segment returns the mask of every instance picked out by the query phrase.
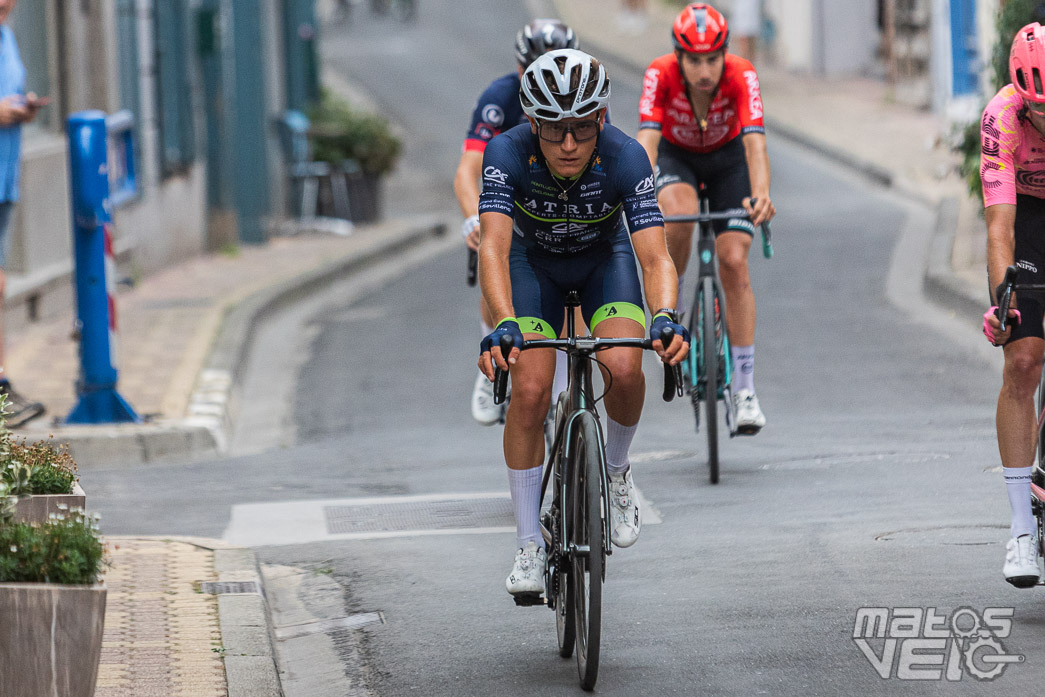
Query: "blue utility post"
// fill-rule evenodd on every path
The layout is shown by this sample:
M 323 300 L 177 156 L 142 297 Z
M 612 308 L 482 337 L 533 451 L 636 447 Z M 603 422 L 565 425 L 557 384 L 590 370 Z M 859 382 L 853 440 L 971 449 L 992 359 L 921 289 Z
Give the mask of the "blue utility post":
M 116 325 L 113 267 L 106 114 L 100 111 L 82 111 L 70 115 L 67 124 L 69 143 L 77 308 L 80 342 L 81 371 L 77 386 L 78 402 L 66 418 L 66 423 L 87 423 L 142 422 L 140 418 L 128 402 L 117 392 Z

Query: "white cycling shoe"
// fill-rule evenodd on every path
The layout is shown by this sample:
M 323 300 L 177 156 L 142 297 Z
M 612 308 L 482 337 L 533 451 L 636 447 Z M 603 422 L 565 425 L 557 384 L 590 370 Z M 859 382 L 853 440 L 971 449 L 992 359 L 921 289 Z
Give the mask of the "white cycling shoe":
M 507 592 L 514 596 L 538 598 L 545 593 L 545 572 L 547 560 L 545 549 L 532 541 L 517 551 L 512 570 L 506 580 Z
M 733 395 L 733 400 L 736 413 L 736 429 L 738 434 L 745 435 L 755 435 L 765 426 L 766 420 L 760 407 L 758 399 L 754 392 L 749 390 L 742 390 Z
M 635 495 L 631 469 L 619 475 L 610 474 L 609 481 L 611 500 L 611 542 L 619 548 L 627 548 L 635 543 L 639 535 L 641 525 L 638 501 Z
M 1038 546 L 1037 539 L 1032 535 L 1023 535 L 1016 538 L 1010 539 L 1006 546 L 1006 556 L 1003 568 L 1003 574 L 1009 583 L 1018 588 L 1029 588 L 1034 586 L 1038 583 L 1040 576 Z
M 476 379 L 473 390 L 471 408 L 473 418 L 482 425 L 490 426 L 499 422 L 502 415 L 502 406 L 494 404 L 494 390 L 493 383 L 484 375 L 480 372 Z

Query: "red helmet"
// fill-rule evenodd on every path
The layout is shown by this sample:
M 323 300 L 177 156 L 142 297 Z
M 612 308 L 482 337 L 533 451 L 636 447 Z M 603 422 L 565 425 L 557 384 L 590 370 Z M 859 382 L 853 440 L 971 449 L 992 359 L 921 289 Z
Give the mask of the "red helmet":
M 1037 102 L 1045 102 L 1045 28 L 1036 22 L 1023 26 L 1015 36 L 1010 53 L 1009 62 L 1009 72 L 1012 83 L 1016 90 L 1023 98 Z
M 706 3 L 693 3 L 684 8 L 674 22 L 672 33 L 676 50 L 694 53 L 708 53 L 727 48 L 729 35 L 726 19 L 721 13 Z

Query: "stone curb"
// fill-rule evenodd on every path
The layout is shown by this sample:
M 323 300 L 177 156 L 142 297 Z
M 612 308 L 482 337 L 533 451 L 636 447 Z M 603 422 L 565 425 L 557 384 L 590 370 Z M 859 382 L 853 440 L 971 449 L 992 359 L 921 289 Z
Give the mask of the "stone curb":
M 226 313 L 191 397 L 187 417 L 144 424 L 122 424 L 102 426 L 67 426 L 51 430 L 57 442 L 68 443 L 81 472 L 95 467 L 125 468 L 189 457 L 195 459 L 219 455 L 226 451 L 234 417 L 236 387 L 257 326 L 273 314 L 351 274 L 421 243 L 430 236 L 445 233 L 445 224 L 435 217 L 409 220 L 386 225 L 394 228 L 371 248 L 354 251 L 295 277 L 256 292 L 234 306 Z

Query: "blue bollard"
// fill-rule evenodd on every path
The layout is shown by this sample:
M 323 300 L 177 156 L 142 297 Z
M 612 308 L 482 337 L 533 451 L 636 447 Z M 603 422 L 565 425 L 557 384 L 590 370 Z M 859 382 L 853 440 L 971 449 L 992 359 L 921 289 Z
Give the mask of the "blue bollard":
M 80 343 L 81 372 L 76 385 L 78 402 L 66 418 L 66 423 L 104 423 L 127 422 L 141 423 L 142 419 L 116 389 L 117 380 L 115 287 L 107 156 L 107 138 L 106 115 L 100 111 L 83 111 L 69 115 L 67 123 L 69 143 L 77 308 Z

